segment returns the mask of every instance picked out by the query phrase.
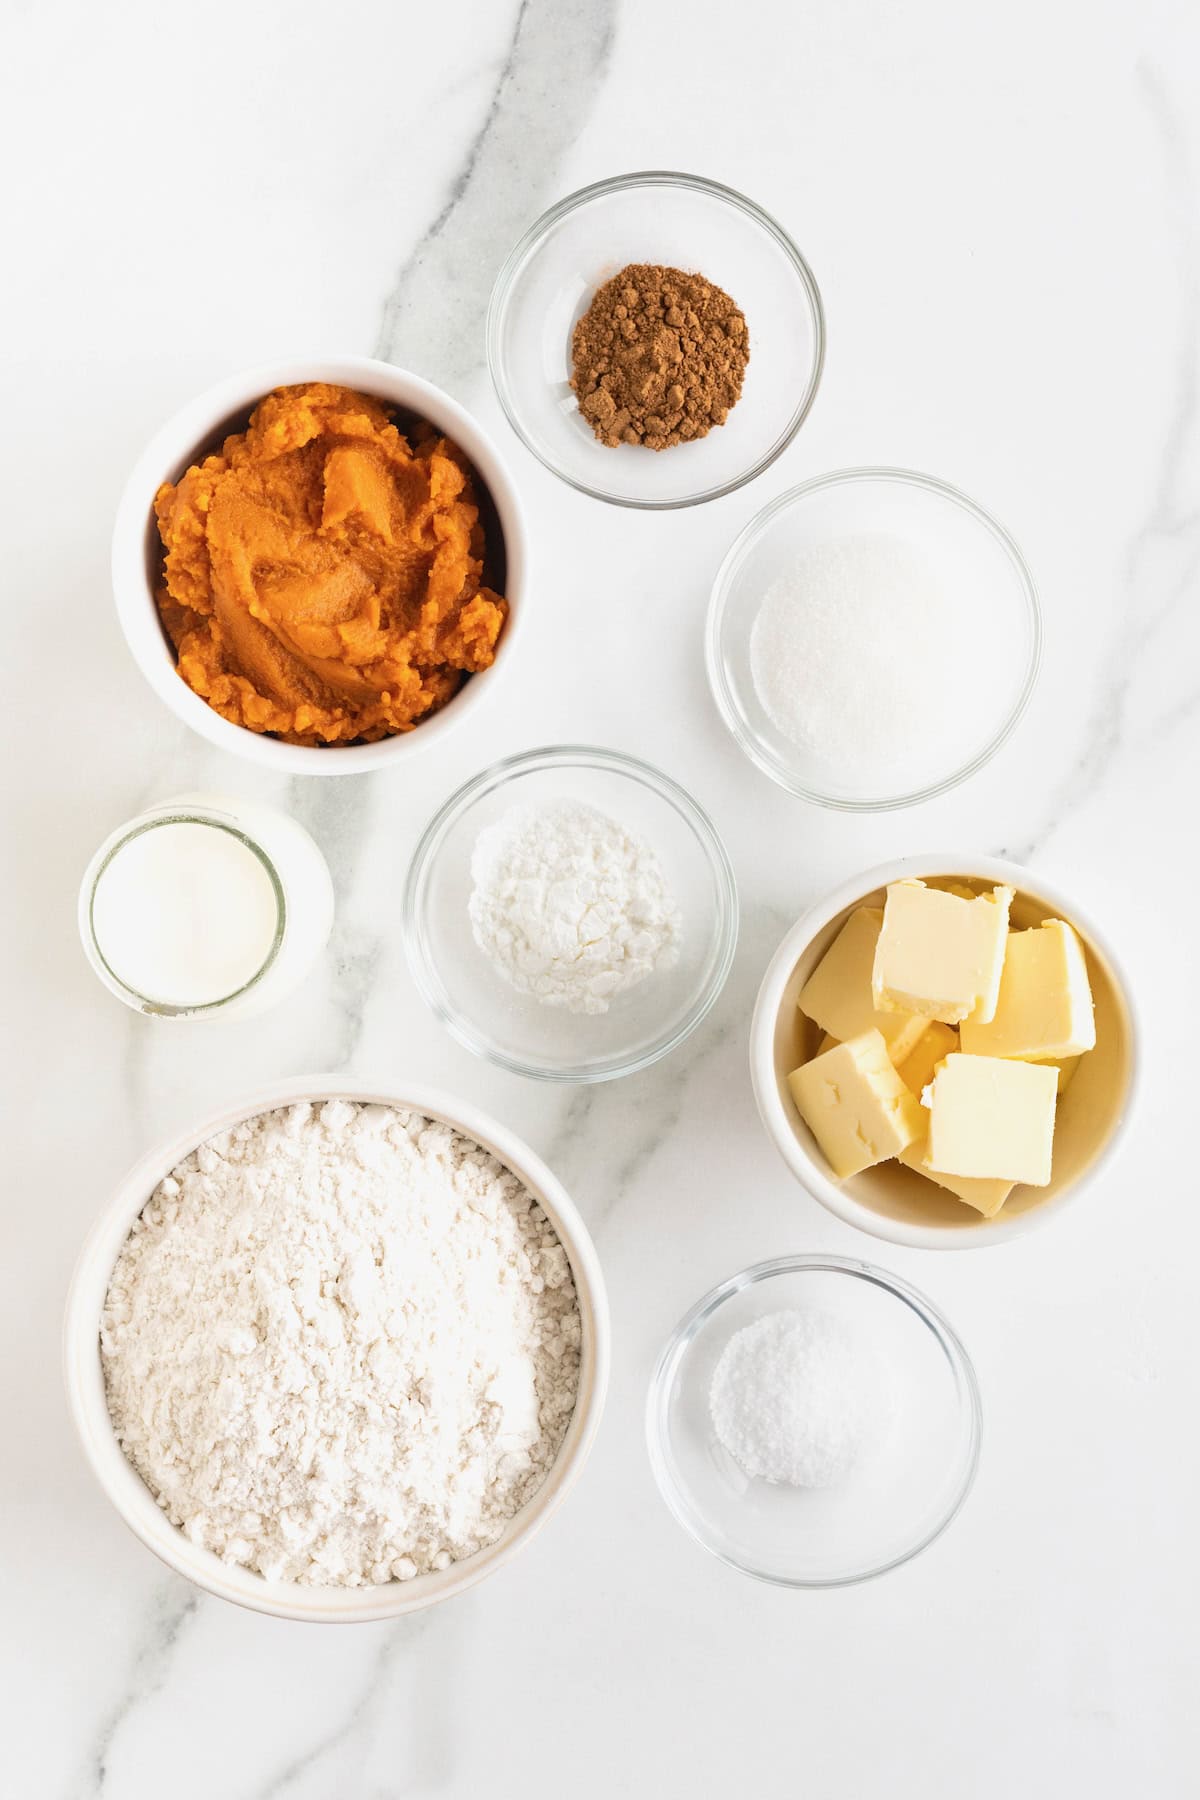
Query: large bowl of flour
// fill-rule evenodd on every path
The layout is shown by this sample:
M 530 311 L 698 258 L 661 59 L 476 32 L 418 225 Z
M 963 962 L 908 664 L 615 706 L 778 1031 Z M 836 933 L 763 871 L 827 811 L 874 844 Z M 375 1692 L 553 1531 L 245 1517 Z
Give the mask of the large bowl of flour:
M 551 1172 L 515 1135 L 465 1102 L 432 1089 L 312 1075 L 274 1084 L 206 1117 L 143 1158 L 123 1181 L 86 1242 L 68 1296 L 63 1349 L 68 1400 L 90 1467 L 127 1526 L 166 1564 L 212 1594 L 272 1615 L 321 1623 L 394 1618 L 462 1593 L 511 1559 L 565 1498 L 593 1445 L 607 1385 L 610 1328 L 600 1263 L 575 1206 Z

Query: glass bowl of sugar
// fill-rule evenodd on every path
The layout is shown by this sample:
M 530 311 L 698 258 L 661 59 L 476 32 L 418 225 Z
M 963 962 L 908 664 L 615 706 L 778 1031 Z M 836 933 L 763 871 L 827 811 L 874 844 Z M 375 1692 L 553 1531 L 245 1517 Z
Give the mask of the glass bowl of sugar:
M 1042 630 L 1036 589 L 1019 549 L 1003 527 L 965 494 L 930 476 L 898 469 L 865 468 L 833 472 L 792 488 L 759 513 L 733 543 L 715 579 L 707 624 L 706 659 L 713 696 L 730 731 L 752 762 L 787 790 L 814 803 L 846 811 L 887 811 L 927 800 L 961 783 L 991 759 L 1013 731 L 1032 695 L 1040 661 Z
M 404 940 L 410 968 L 423 997 L 455 1037 L 473 1052 L 515 1073 L 541 1080 L 586 1083 L 627 1075 L 660 1059 L 692 1033 L 714 1005 L 731 967 L 737 938 L 738 904 L 732 868 L 719 836 L 702 808 L 678 783 L 645 763 L 610 750 L 565 745 L 521 753 L 487 768 L 450 797 L 426 827 L 410 865 L 403 901 Z
M 755 1264 L 722 1283 L 693 1306 L 668 1339 L 651 1382 L 646 1418 L 650 1460 L 663 1498 L 683 1529 L 720 1561 L 758 1579 L 791 1588 L 833 1587 L 868 1579 L 905 1563 L 939 1537 L 963 1506 L 977 1469 L 981 1430 L 980 1396 L 971 1362 L 956 1334 L 930 1301 L 901 1279 L 866 1263 L 832 1255 L 793 1255 Z

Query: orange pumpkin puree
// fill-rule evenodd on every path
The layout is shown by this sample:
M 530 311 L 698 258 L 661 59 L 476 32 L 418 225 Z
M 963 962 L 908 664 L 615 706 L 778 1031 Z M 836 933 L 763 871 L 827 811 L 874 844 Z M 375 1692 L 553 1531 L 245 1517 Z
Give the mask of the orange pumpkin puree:
M 410 729 L 453 697 L 465 676 L 490 666 L 507 613 L 506 600 L 481 584 L 485 541 L 469 467 L 457 446 L 421 425 L 409 443 L 377 401 L 347 388 L 316 383 L 274 390 L 257 405 L 246 431 L 226 438 L 222 450 L 159 489 L 154 506 L 165 553 L 158 607 L 184 681 L 222 716 L 241 726 L 304 746 L 373 740 Z

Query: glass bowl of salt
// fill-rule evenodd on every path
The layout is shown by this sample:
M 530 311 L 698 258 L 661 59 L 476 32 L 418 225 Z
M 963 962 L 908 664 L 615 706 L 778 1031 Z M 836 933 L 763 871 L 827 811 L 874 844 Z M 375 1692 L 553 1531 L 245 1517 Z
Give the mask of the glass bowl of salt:
M 755 1578 L 792 1588 L 840 1586 L 864 1580 L 899 1566 L 932 1543 L 956 1516 L 974 1482 L 982 1430 L 979 1392 L 970 1359 L 952 1328 L 926 1298 L 901 1279 L 863 1262 L 831 1255 L 794 1255 L 758 1263 L 717 1286 L 689 1311 L 664 1347 L 648 1395 L 647 1430 L 650 1459 L 664 1500 L 683 1528 L 718 1560 Z
M 732 545 L 716 576 L 707 624 L 706 657 L 711 690 L 727 726 L 752 762 L 790 792 L 820 805 L 850 811 L 889 811 L 932 798 L 963 782 L 993 757 L 1012 732 L 1030 700 L 1040 663 L 1042 628 L 1035 586 L 1017 545 L 1002 526 L 964 493 L 932 477 L 901 469 L 863 468 L 828 473 L 783 493 L 752 520 Z

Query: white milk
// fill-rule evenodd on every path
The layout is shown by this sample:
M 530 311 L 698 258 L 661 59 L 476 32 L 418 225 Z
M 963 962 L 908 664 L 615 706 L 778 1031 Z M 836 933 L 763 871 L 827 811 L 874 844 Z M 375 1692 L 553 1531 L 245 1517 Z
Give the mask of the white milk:
M 202 1012 L 237 1015 L 264 1010 L 299 984 L 326 943 L 332 923 L 333 895 L 328 870 L 316 845 L 296 822 L 273 807 L 218 796 L 188 795 L 152 809 L 112 834 L 93 859 L 80 894 L 80 922 L 85 948 L 98 975 L 128 1006 L 164 1016 L 189 1016 Z
M 145 826 L 117 848 L 97 880 L 92 902 L 92 929 L 99 952 L 119 982 L 153 1004 L 187 1009 L 216 1004 L 236 995 L 260 974 L 272 953 L 280 921 L 280 906 L 269 868 L 248 843 L 216 823 L 164 822 Z

